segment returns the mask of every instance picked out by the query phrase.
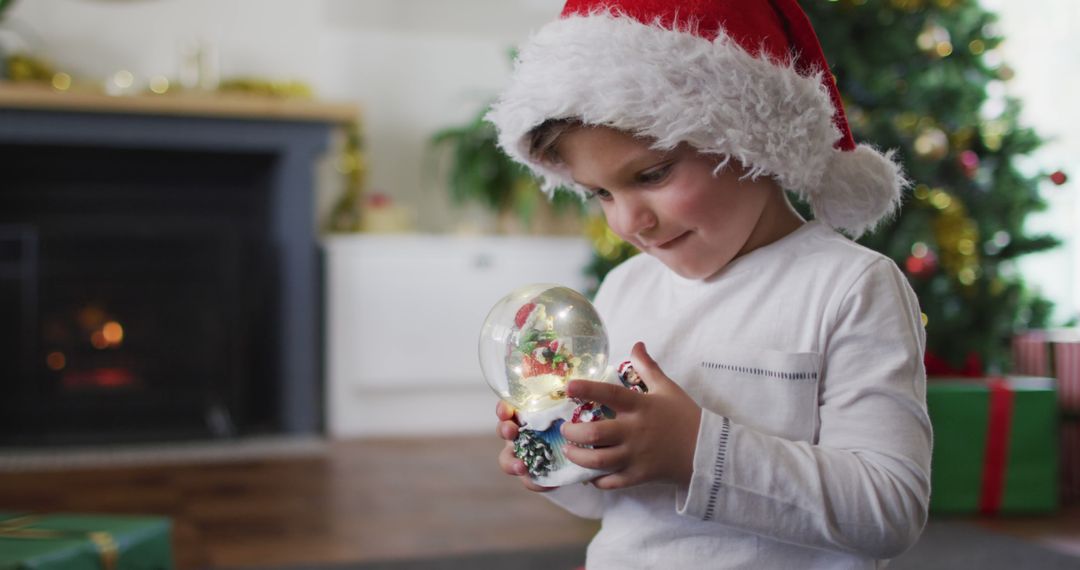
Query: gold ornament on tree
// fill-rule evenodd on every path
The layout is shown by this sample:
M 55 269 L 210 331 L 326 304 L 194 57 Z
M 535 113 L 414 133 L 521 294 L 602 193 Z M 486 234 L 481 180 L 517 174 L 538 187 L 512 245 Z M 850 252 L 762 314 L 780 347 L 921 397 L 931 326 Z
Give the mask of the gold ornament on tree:
M 949 151 L 949 138 L 941 129 L 934 127 L 929 127 L 921 130 L 914 142 L 914 150 L 919 157 L 925 160 L 930 160 L 934 161 L 941 160 L 947 156 Z
M 1001 118 L 984 122 L 980 126 L 980 133 L 984 147 L 995 152 L 1000 151 L 1003 145 L 1005 136 L 1011 133 L 1011 129 L 1009 123 Z
M 912 13 L 922 10 L 925 4 L 924 0 L 890 0 L 890 4 L 896 9 L 907 12 Z
M 928 21 L 916 39 L 919 49 L 931 57 L 939 59 L 947 57 L 953 53 L 953 47 L 950 34 L 947 29 L 932 21 Z
M 932 224 L 941 266 L 945 269 L 948 275 L 966 287 L 972 286 L 981 274 L 980 261 L 977 245 L 980 241 L 978 227 L 974 220 L 968 216 L 962 201 L 943 189 L 931 189 L 924 185 L 919 185 L 914 192 L 918 202 L 935 210 L 937 214 Z
M 919 117 L 917 114 L 910 112 L 905 112 L 894 116 L 893 123 L 900 132 L 907 135 L 913 135 L 920 121 Z

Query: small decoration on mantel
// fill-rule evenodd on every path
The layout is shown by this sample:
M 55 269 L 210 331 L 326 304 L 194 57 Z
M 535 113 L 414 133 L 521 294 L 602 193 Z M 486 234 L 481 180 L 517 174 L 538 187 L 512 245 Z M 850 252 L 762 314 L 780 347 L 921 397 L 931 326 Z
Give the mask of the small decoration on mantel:
M 314 91 L 310 85 L 301 81 L 278 81 L 252 77 L 236 77 L 222 81 L 217 90 L 223 93 L 241 93 L 266 97 L 308 99 L 314 99 Z
M 35 57 L 22 53 L 13 53 L 7 57 L 5 72 L 7 78 L 14 82 L 28 82 L 55 83 L 54 79 L 58 73 L 54 68 L 51 63 L 44 59 Z M 62 73 L 68 77 L 67 83 L 70 87 L 71 79 L 70 75 Z
M 361 210 L 359 231 L 369 233 L 408 233 L 416 230 L 412 211 L 395 202 L 389 195 L 378 192 L 372 192 L 363 198 Z
M 34 83 L 50 85 L 57 91 L 72 91 L 97 92 L 112 95 L 168 95 L 190 94 L 197 91 L 202 94 L 242 94 L 263 97 L 310 100 L 315 98 L 314 89 L 307 83 L 297 80 L 278 80 L 248 76 L 231 78 L 221 81 L 213 91 L 178 88 L 181 84 L 163 75 L 154 75 L 144 80 L 128 70 L 118 70 L 101 82 L 88 81 L 56 68 L 48 60 L 25 53 L 16 53 L 9 56 L 4 64 L 6 77 L 16 83 Z
M 343 191 L 332 209 L 323 229 L 328 232 L 357 232 L 362 230 L 364 209 L 363 202 L 363 192 L 367 171 L 367 163 L 363 150 L 363 141 L 359 121 L 354 121 L 347 128 L 345 145 L 334 166 L 345 182 Z

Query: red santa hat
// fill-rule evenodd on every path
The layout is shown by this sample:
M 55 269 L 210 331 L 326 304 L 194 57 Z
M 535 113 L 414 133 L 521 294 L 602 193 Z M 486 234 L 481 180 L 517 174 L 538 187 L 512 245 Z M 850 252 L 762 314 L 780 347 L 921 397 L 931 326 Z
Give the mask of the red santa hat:
M 539 29 L 519 51 L 511 82 L 486 117 L 497 127 L 500 147 L 516 160 L 530 167 L 542 180 L 546 193 L 560 186 L 585 193 L 559 165 L 545 164 L 530 157 L 527 133 L 549 119 L 577 119 L 585 124 L 608 126 L 652 139 L 658 149 L 671 149 L 684 141 L 701 151 L 735 159 L 747 167 L 751 177 L 768 175 L 809 202 L 816 218 L 857 238 L 895 210 L 907 181 L 892 155 L 853 141 L 836 85 L 810 22 L 795 0 L 568 0 L 559 18 Z

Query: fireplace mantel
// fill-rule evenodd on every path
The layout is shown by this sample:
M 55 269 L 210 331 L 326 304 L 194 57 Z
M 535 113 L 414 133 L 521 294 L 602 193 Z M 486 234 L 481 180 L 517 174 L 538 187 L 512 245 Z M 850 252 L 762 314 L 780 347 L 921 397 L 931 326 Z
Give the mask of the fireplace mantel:
M 183 117 L 212 117 L 262 120 L 307 121 L 346 124 L 358 118 L 358 108 L 350 103 L 316 101 L 237 94 L 184 94 L 111 96 L 96 92 L 83 91 L 61 92 L 39 84 L 12 83 L 0 80 L 0 108 L 29 110 L 104 113 L 144 114 Z
M 81 93 L 61 93 L 35 86 L 0 84 L 0 147 L 15 153 L 37 153 L 58 170 L 86 165 L 84 151 L 105 155 L 121 167 L 150 153 L 158 153 L 155 164 L 165 164 L 160 180 L 170 181 L 168 156 L 176 152 L 178 168 L 202 170 L 194 160 L 206 156 L 208 177 L 220 166 L 252 156 L 263 157 L 264 170 L 242 183 L 248 188 L 255 188 L 266 197 L 265 233 L 274 248 L 278 296 L 274 337 L 277 415 L 282 433 L 315 433 L 322 429 L 321 312 L 320 266 L 314 196 L 316 162 L 325 154 L 335 130 L 359 115 L 353 105 L 240 97 L 148 96 L 115 97 Z M 11 179 L 0 175 L 0 199 L 4 192 L 28 192 L 28 186 L 14 188 Z M 0 226 L 26 222 L 1 207 Z M 178 183 L 161 185 L 161 192 L 182 190 Z M 229 179 L 211 184 L 227 193 Z M 74 162 L 64 163 L 69 157 L 84 157 Z M 116 205 L 121 214 L 124 204 Z

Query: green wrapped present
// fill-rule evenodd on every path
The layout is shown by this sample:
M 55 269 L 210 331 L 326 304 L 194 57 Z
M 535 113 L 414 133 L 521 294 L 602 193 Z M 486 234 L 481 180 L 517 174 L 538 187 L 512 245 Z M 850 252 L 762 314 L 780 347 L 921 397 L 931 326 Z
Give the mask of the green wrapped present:
M 168 518 L 101 515 L 0 513 L 0 570 L 171 570 L 173 566 L 171 539 L 171 523 Z
M 1053 378 L 1025 377 L 978 379 L 931 378 L 927 384 L 927 404 L 934 431 L 930 511 L 936 513 L 979 513 L 983 514 L 1052 512 L 1059 506 L 1058 453 L 1058 433 L 1059 421 L 1056 385 Z

